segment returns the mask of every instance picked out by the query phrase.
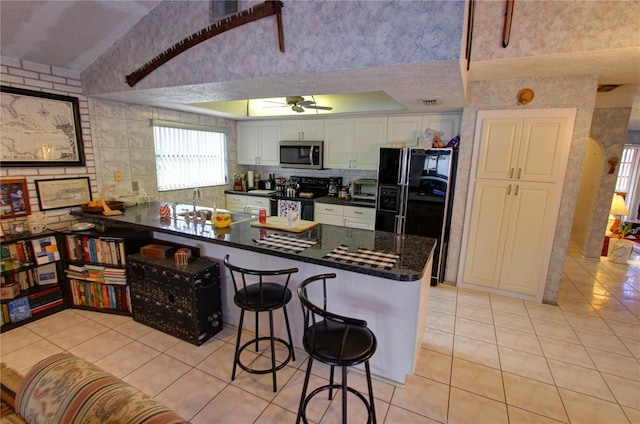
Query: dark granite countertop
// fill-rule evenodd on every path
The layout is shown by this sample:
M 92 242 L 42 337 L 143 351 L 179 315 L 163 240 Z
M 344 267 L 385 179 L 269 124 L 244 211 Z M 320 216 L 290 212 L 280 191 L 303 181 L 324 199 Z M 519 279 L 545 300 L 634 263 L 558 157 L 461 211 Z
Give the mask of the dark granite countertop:
M 152 202 L 146 205 L 139 205 L 126 208 L 123 215 L 105 217 L 101 214 L 83 212 L 79 209 L 71 211 L 71 215 L 82 221 L 104 222 L 109 226 L 116 226 L 145 229 L 183 237 L 286 258 L 319 265 L 400 281 L 413 281 L 421 279 L 426 271 L 425 267 L 436 243 L 436 239 L 409 235 L 400 235 L 388 232 L 363 230 L 323 224 L 302 233 L 291 233 L 282 231 L 263 229 L 251 226 L 251 222 L 259 219 L 243 213 L 248 220 L 235 222 L 229 228 L 217 229 L 208 221 L 204 224 L 189 223 L 181 219 L 161 218 L 158 209 L 167 202 Z M 340 245 L 348 246 L 350 252 L 362 248 L 399 254 L 399 258 L 392 269 L 388 270 L 347 263 L 325 258 L 323 257 Z M 274 249 L 258 245 L 254 240 L 266 237 L 274 233 L 283 234 L 306 240 L 317 240 L 317 243 L 297 253 Z
M 270 194 L 263 190 L 251 190 L 247 191 L 237 190 L 225 190 L 226 195 L 227 194 L 231 194 L 246 195 L 262 197 L 270 197 L 272 194 Z M 272 193 L 275 194 L 275 190 L 268 190 L 274 192 Z

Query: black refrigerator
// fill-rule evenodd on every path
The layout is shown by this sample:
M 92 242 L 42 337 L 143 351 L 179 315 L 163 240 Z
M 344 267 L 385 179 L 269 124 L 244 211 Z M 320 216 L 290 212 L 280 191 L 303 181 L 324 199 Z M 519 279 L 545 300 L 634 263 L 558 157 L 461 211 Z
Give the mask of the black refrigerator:
M 449 236 L 457 154 L 457 149 L 449 148 L 381 148 L 378 175 L 378 191 L 376 207 L 376 230 L 393 232 L 400 234 L 419 235 L 438 239 L 434 254 L 431 286 L 443 281 L 445 268 Z

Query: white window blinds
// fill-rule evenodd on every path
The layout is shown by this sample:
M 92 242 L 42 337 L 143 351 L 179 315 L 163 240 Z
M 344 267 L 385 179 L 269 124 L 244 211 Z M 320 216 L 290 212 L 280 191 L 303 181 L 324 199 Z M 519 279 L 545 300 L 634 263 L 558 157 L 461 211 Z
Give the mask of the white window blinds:
M 158 190 L 162 191 L 228 184 L 228 178 L 226 146 L 226 134 L 222 132 L 208 131 L 197 129 L 176 128 L 167 126 L 153 124 L 157 176 Z

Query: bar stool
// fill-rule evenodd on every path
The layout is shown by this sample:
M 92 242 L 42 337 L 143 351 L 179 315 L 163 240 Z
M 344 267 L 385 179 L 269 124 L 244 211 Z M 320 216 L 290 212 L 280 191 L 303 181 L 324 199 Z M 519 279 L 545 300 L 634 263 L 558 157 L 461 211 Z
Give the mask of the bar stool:
M 366 321 L 339 315 L 327 310 L 327 280 L 335 278 L 336 274 L 331 273 L 314 276 L 303 281 L 298 289 L 298 295 L 303 309 L 304 321 L 303 346 L 309 357 L 296 423 L 302 422 L 307 423 L 306 408 L 311 399 L 322 391 L 329 390 L 329 400 L 332 400 L 332 389 L 342 389 L 342 422 L 347 424 L 347 392 L 353 393 L 365 404 L 368 414 L 367 423 L 376 423 L 374 401 L 369 360 L 375 352 L 377 345 L 375 334 L 367 326 Z M 347 367 L 356 365 L 364 362 L 368 389 L 368 401 L 362 393 L 347 385 Z M 314 360 L 330 365 L 330 379 L 329 384 L 316 388 L 307 396 L 307 392 L 312 366 Z M 334 369 L 337 365 L 342 369 L 342 384 L 334 384 Z M 313 297 L 321 301 L 322 308 L 310 300 L 309 293 L 318 294 Z M 320 287 L 310 287 L 315 282 Z
M 286 305 L 292 298 L 292 294 L 288 286 L 292 274 L 298 272 L 297 268 L 274 270 L 256 270 L 243 268 L 232 265 L 229 261 L 229 255 L 225 255 L 224 264 L 230 271 L 235 290 L 234 302 L 240 309 L 240 316 L 236 344 L 234 361 L 231 380 L 235 379 L 237 366 L 250 373 L 259 374 L 273 373 L 273 392 L 277 391 L 276 371 L 281 369 L 291 360 L 295 361 L 295 356 Z M 271 358 L 271 368 L 263 369 L 251 368 L 241 362 L 240 357 L 243 350 L 255 342 L 255 351 L 258 352 L 258 343 L 265 340 L 270 340 Z M 245 311 L 255 312 L 255 337 L 240 346 Z M 282 308 L 283 310 L 289 342 L 274 336 L 273 317 L 273 311 Z M 259 336 L 259 316 L 260 312 L 269 312 L 270 336 Z M 288 349 L 287 358 L 276 367 L 275 346 L 276 341 Z M 265 281 L 265 277 L 286 276 L 284 284 L 277 282 Z M 247 280 L 247 276 L 255 276 L 253 283 L 251 277 Z

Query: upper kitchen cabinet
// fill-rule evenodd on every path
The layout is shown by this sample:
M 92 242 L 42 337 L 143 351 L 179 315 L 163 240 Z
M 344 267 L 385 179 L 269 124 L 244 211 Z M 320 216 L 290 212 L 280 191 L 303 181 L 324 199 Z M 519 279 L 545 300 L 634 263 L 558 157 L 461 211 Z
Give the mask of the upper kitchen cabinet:
M 237 123 L 237 156 L 238 164 L 249 165 L 255 165 L 276 166 L 279 164 L 278 151 L 278 143 L 281 138 L 280 131 L 281 128 L 280 121 L 245 121 Z
M 445 144 L 460 132 L 460 114 L 456 113 L 437 113 L 439 114 L 396 116 L 390 116 L 388 119 L 387 138 L 387 142 L 404 142 L 408 146 L 417 146 L 420 142 L 424 131 L 428 128 L 442 133 L 441 139 Z
M 353 143 L 354 119 L 329 119 L 325 120 L 324 157 L 324 167 L 329 168 L 348 169 L 350 164 L 351 150 Z
M 387 117 L 373 117 L 371 118 L 356 118 L 354 121 L 354 143 L 352 163 L 352 168 L 357 169 L 378 170 L 379 151 L 380 147 L 386 143 L 387 121 Z
M 325 133 L 324 132 L 324 120 L 320 119 L 313 120 L 286 120 L 281 122 L 282 140 L 298 140 L 319 141 L 324 140 Z
M 377 170 L 379 149 L 385 142 L 387 117 L 375 117 L 373 118 L 339 119 L 329 119 L 325 121 L 325 151 L 324 164 L 325 168 L 348 169 Z
M 546 182 L 553 182 L 557 180 L 560 170 L 564 140 L 567 122 L 566 118 L 555 117 L 541 118 L 511 119 L 499 118 L 483 120 L 478 165 L 476 178 L 487 179 L 514 180 Z

